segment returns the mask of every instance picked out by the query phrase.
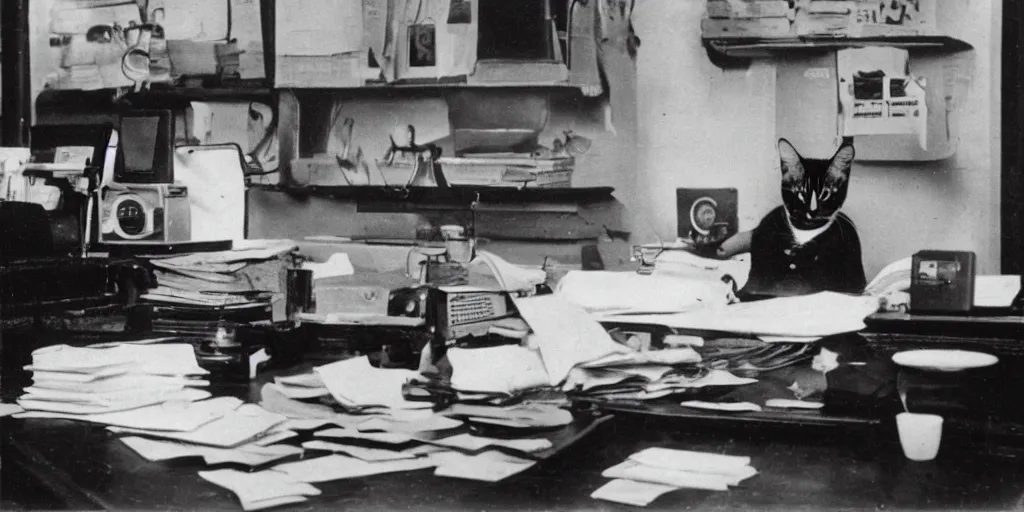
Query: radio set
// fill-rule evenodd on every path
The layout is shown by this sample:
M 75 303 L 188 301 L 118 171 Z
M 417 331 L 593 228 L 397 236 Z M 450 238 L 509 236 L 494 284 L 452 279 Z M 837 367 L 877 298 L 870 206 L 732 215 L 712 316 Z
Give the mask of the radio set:
M 107 147 L 103 177 L 113 176 L 111 181 L 101 185 L 97 192 L 99 199 L 99 243 L 111 245 L 162 245 L 191 241 L 191 210 L 188 188 L 174 179 L 174 116 L 170 110 L 144 110 L 122 113 L 119 127 L 112 132 Z
M 511 316 L 507 293 L 472 290 L 464 290 L 459 287 L 445 287 L 438 290 L 436 305 L 436 324 L 438 335 L 445 341 L 453 340 L 468 336 L 481 337 L 487 335 L 490 328 L 496 321 Z

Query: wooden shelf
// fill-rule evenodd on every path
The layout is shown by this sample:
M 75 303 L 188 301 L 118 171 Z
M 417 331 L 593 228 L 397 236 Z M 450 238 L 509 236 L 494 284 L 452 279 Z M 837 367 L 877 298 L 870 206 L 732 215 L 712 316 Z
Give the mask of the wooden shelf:
M 611 200 L 614 189 L 610 187 L 540 188 L 531 188 L 454 186 L 445 188 L 433 187 L 413 187 L 403 188 L 383 186 L 328 186 L 286 187 L 271 185 L 251 184 L 252 188 L 285 192 L 292 195 L 325 197 L 342 200 L 353 200 L 362 205 L 392 203 L 401 204 L 411 210 L 434 209 L 472 209 L 477 204 L 497 204 L 564 203 L 584 204 Z
M 803 36 L 780 38 L 704 38 L 704 43 L 708 49 L 724 56 L 738 58 L 761 58 L 796 52 L 819 52 L 870 46 L 883 46 L 901 48 L 913 51 L 929 51 L 950 52 L 965 51 L 973 48 L 969 43 L 949 36 L 894 36 L 872 37 Z

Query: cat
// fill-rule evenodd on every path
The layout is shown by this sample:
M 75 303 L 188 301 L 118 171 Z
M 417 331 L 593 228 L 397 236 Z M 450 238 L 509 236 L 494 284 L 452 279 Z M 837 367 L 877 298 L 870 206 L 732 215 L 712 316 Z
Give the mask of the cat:
M 866 285 L 862 262 L 860 241 L 854 223 L 840 210 L 846 199 L 855 152 L 852 144 L 844 143 L 831 158 L 826 160 L 803 158 L 787 140 L 780 138 L 778 145 L 781 167 L 781 189 L 783 204 L 770 212 L 752 232 L 736 234 L 736 241 L 724 244 L 718 255 L 726 256 L 731 252 L 750 251 L 751 267 L 748 282 L 738 294 L 741 300 L 809 294 L 824 291 L 861 294 Z

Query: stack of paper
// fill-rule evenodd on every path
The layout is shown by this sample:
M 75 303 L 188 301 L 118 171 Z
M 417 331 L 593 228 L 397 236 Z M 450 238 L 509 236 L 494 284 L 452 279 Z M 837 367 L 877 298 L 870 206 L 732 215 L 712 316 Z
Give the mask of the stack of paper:
M 572 369 L 562 389 L 577 396 L 584 396 L 609 400 L 627 399 L 632 400 L 642 400 L 659 398 L 691 389 L 713 386 L 732 386 L 753 383 L 756 379 L 740 378 L 724 370 L 708 370 L 703 366 L 700 354 L 688 347 L 652 351 L 614 354 L 578 366 Z
M 689 488 L 713 491 L 725 491 L 758 473 L 750 464 L 750 458 L 746 457 L 659 448 L 650 448 L 631 455 L 626 461 L 603 471 L 602 476 L 615 479 L 590 495 L 594 498 L 637 506 L 646 506 L 660 495 L 682 488 Z
M 209 373 L 197 365 L 192 345 L 187 344 L 115 345 L 102 348 L 71 347 L 65 344 L 45 347 L 32 352 L 32 364 L 25 368 L 33 373 L 33 383 L 18 400 L 19 405 L 30 412 L 44 412 L 75 415 L 95 415 L 125 411 L 172 401 L 194 401 L 210 397 L 209 393 L 198 388 L 208 385 L 207 381 L 194 378 Z
M 496 347 L 467 349 L 454 347 L 448 350 L 446 354 L 453 371 L 450 384 L 454 390 L 466 392 L 495 393 L 513 394 L 520 391 L 549 386 L 549 377 L 538 352 L 516 345 L 505 345 Z
M 296 248 L 294 242 L 283 240 L 261 240 L 255 241 L 236 242 L 235 250 L 192 254 L 161 259 L 151 259 L 158 286 L 142 295 L 143 300 L 154 303 L 218 308 L 223 307 L 242 307 L 267 301 L 254 292 L 264 292 L 270 295 L 272 300 L 282 300 L 285 291 L 282 284 L 287 263 L 282 257 Z

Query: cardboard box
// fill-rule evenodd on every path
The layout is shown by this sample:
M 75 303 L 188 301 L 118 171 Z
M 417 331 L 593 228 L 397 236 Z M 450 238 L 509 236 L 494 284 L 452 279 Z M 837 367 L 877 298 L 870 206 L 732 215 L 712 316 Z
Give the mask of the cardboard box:
M 708 38 L 757 38 L 786 37 L 791 35 L 791 24 L 788 18 L 763 18 L 759 19 L 703 19 L 701 25 L 703 37 Z
M 744 1 L 740 2 L 725 0 L 707 0 L 707 13 L 709 18 L 718 19 L 727 19 L 734 18 L 745 19 L 768 18 L 786 18 L 792 13 L 788 0 Z

